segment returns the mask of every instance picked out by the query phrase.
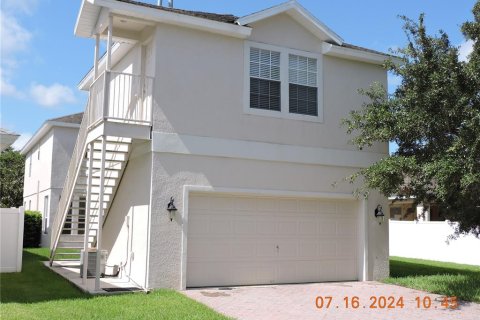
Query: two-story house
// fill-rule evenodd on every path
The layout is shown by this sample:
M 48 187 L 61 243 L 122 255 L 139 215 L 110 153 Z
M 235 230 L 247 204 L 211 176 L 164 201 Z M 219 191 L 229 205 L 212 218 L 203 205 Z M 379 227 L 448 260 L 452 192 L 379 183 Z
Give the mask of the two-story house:
M 42 230 L 41 245 L 47 248 L 50 244 L 50 234 L 51 222 L 54 218 L 58 208 L 58 204 L 67 172 L 68 167 L 78 134 L 79 127 L 84 113 L 78 113 L 47 120 L 43 124 L 20 151 L 25 157 L 24 189 L 23 192 L 24 206 L 25 210 L 30 210 L 39 211 L 42 215 Z
M 375 209 L 380 205 L 387 208 L 387 199 L 374 192 L 366 199 L 353 196 L 354 185 L 342 182 L 345 177 L 388 155 L 388 144 L 378 144 L 363 152 L 355 149 L 340 122 L 353 109 L 358 109 L 365 100 L 357 91 L 377 82 L 387 86 L 387 73 L 381 66 L 388 55 L 349 44 L 294 0 L 244 17 L 183 10 L 124 0 L 83 0 L 75 28 L 76 36 L 95 39 L 94 67 L 80 83 L 80 89 L 91 92 L 73 155 L 52 233 L 51 263 L 57 261 L 63 248 L 82 248 L 101 257 L 98 248 L 107 251 L 107 266 L 117 265 L 121 275 L 143 288 L 219 286 L 379 279 L 388 276 L 388 225 L 375 217 Z M 83 243 L 68 233 L 73 229 L 69 220 L 77 198 L 86 210 L 78 233 L 84 233 Z M 107 40 L 107 53 L 99 58 L 99 40 Z M 96 259 L 96 290 L 100 289 L 100 259 Z M 85 278 L 88 264 L 83 264 Z

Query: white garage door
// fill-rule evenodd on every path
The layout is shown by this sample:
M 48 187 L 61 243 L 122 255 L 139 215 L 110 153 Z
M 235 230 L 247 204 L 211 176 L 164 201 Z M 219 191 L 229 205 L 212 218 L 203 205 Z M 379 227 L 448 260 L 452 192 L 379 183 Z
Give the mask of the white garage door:
M 356 201 L 347 201 L 265 197 L 228 196 L 207 194 L 190 195 L 188 219 L 187 278 L 187 287 L 292 283 L 353 280 L 357 280 L 357 218 L 358 206 Z

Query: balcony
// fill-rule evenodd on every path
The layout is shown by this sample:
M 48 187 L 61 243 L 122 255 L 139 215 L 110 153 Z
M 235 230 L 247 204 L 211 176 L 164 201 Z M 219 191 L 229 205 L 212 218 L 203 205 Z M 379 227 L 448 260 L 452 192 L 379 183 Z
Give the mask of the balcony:
M 152 106 L 153 78 L 149 77 L 111 71 L 106 71 L 99 76 L 93 83 L 90 88 L 89 110 L 87 122 L 89 130 L 93 128 L 103 121 L 110 121 L 118 123 L 151 126 L 152 122 Z

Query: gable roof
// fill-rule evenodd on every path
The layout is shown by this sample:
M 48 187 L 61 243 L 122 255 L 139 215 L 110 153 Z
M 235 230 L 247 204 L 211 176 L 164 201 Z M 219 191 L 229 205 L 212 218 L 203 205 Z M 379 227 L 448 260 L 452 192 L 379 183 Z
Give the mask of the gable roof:
M 81 113 L 72 114 L 50 119 L 46 120 L 42 125 L 35 133 L 29 141 L 23 147 L 20 152 L 21 154 L 25 155 L 46 135 L 52 127 L 80 128 L 80 125 L 82 121 L 83 116 L 83 112 Z
M 295 21 L 304 27 L 320 39 L 339 45 L 342 45 L 343 39 L 326 25 L 315 17 L 295 0 L 289 0 L 289 1 L 255 13 L 242 17 L 237 20 L 237 23 L 244 26 L 262 20 L 266 19 L 279 14 L 285 13 L 292 17 Z

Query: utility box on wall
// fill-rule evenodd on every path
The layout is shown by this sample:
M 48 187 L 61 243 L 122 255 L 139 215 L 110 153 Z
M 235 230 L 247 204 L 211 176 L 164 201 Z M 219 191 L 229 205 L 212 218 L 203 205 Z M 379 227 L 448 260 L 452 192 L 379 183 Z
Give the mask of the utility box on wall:
M 88 252 L 87 275 L 88 278 L 93 278 L 96 274 L 96 270 L 97 252 L 96 250 L 89 250 Z M 108 253 L 108 251 L 106 250 L 100 250 L 100 274 L 102 278 L 105 274 L 105 270 Z M 83 277 L 83 273 L 84 267 L 83 269 L 84 261 L 84 250 L 82 250 L 80 259 L 81 263 L 80 268 L 80 277 Z

